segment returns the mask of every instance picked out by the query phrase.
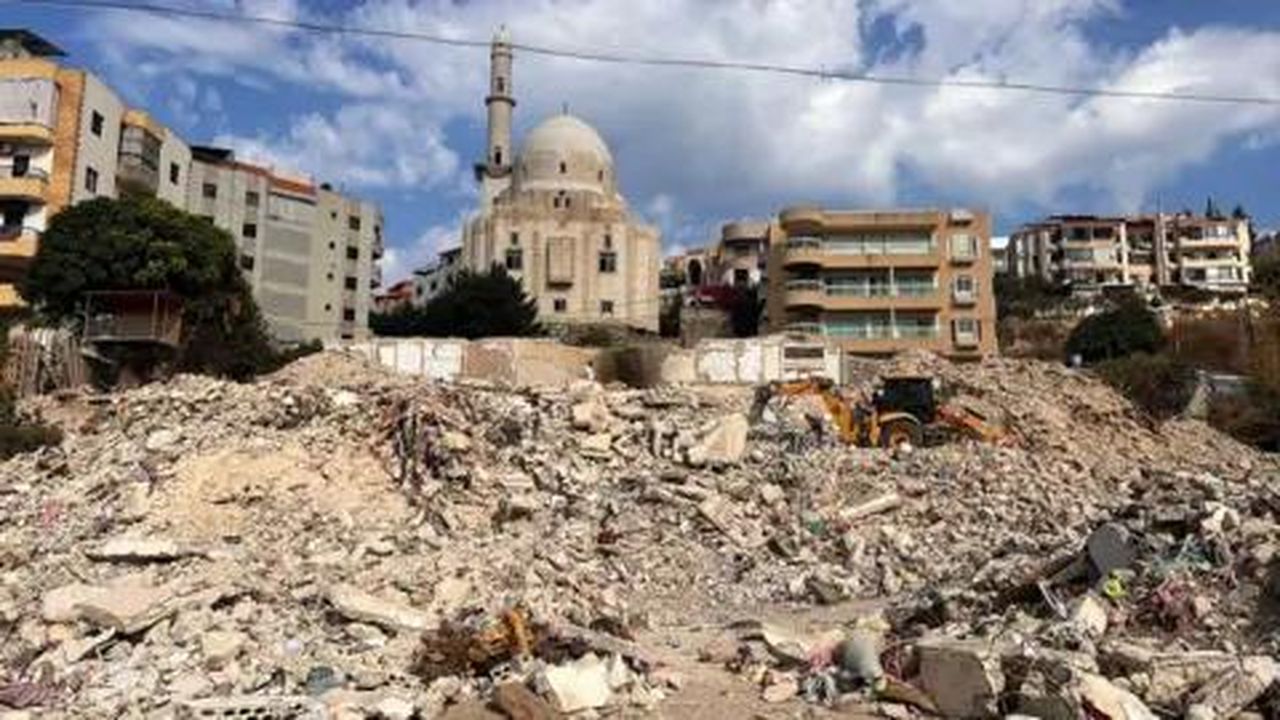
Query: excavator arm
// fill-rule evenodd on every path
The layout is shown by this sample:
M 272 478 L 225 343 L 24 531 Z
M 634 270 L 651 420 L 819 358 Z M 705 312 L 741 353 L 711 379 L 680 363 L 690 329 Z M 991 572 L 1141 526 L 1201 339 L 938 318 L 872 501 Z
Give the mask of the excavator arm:
M 757 387 L 755 399 L 749 417 L 752 424 L 759 421 L 767 404 L 775 397 L 817 396 L 836 425 L 841 439 L 845 442 L 854 444 L 858 441 L 859 425 L 855 410 L 836 390 L 833 382 L 825 378 L 812 378 L 795 381 L 777 381 Z

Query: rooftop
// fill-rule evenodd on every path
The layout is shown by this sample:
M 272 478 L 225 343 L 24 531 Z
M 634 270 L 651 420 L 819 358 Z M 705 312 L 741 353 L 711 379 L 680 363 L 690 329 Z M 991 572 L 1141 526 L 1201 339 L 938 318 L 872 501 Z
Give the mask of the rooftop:
M 12 47 L 22 48 L 28 55 L 43 57 L 61 57 L 67 55 L 64 51 L 41 36 L 27 29 L 15 28 L 0 28 L 0 58 L 7 56 L 5 49 Z

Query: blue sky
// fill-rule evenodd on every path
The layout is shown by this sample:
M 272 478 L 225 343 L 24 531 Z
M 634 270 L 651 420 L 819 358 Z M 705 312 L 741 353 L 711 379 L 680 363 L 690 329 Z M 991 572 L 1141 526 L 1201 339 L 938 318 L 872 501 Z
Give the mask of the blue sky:
M 1210 194 L 1226 209 L 1242 203 L 1265 228 L 1280 224 L 1280 107 L 1184 104 L 955 89 L 894 88 L 745 73 L 630 67 L 516 55 L 517 137 L 564 104 L 598 128 L 613 148 L 624 192 L 637 213 L 661 227 L 669 250 L 706 243 L 726 218 L 768 215 L 784 205 L 812 202 L 845 207 L 888 205 L 976 205 L 994 212 L 999 233 L 1047 212 L 1107 212 L 1203 206 Z M 646 4 L 627 0 L 240 0 L 161 0 L 167 5 L 485 39 L 499 23 L 508 25 L 517 41 L 570 48 L 757 61 L 921 77 L 1023 81 L 1068 85 L 1280 97 L 1280 0 L 666 0 Z M 194 143 L 229 143 L 245 157 L 310 174 L 382 203 L 387 217 L 390 280 L 456 241 L 459 222 L 476 202 L 469 168 L 482 151 L 487 52 L 406 41 L 318 35 L 279 28 L 116 12 L 6 4 L 6 26 L 29 27 L 69 51 L 68 61 L 94 70 L 133 104 L 147 108 Z

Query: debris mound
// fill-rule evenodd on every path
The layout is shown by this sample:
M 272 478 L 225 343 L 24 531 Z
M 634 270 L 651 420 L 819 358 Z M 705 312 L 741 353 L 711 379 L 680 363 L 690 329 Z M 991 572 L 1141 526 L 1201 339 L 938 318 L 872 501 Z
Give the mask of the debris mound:
M 432 717 L 450 704 L 480 703 L 517 712 L 573 712 L 623 707 L 656 712 L 668 696 L 697 690 L 679 678 L 709 661 L 754 702 L 860 703 L 889 712 L 971 715 L 1032 710 L 1049 701 L 1074 710 L 1153 708 L 1200 717 L 1258 707 L 1275 673 L 1259 658 L 1276 654 L 1277 464 L 1196 422 L 1152 423 L 1109 387 L 1081 372 L 1039 362 L 998 359 L 960 366 L 924 353 L 858 365 L 853 390 L 869 391 L 880 376 L 925 374 L 1015 432 L 1018 444 L 1002 448 L 965 441 L 889 451 L 842 446 L 802 402 L 779 408 L 754 427 L 746 421 L 751 387 L 614 388 L 582 380 L 566 387 L 518 388 L 420 382 L 336 353 L 319 353 L 249 385 L 190 375 L 114 395 L 34 398 L 24 410 L 64 427 L 66 442 L 0 463 L 0 631 L 0 706 L 47 708 L 71 717 L 117 716 L 295 708 L 371 717 Z M 1160 669 L 1205 654 L 1216 660 L 1173 689 Z M 806 627 L 789 634 L 774 621 L 799 616 Z

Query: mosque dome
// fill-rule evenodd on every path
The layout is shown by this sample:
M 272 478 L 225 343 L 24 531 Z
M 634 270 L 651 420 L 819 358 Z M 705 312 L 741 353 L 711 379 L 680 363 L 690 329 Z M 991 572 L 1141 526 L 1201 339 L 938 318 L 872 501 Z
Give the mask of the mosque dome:
M 547 118 L 529 133 L 520 152 L 515 181 L 524 190 L 590 191 L 605 194 L 610 194 L 614 181 L 613 159 L 607 145 L 596 130 L 580 119 L 567 113 Z

